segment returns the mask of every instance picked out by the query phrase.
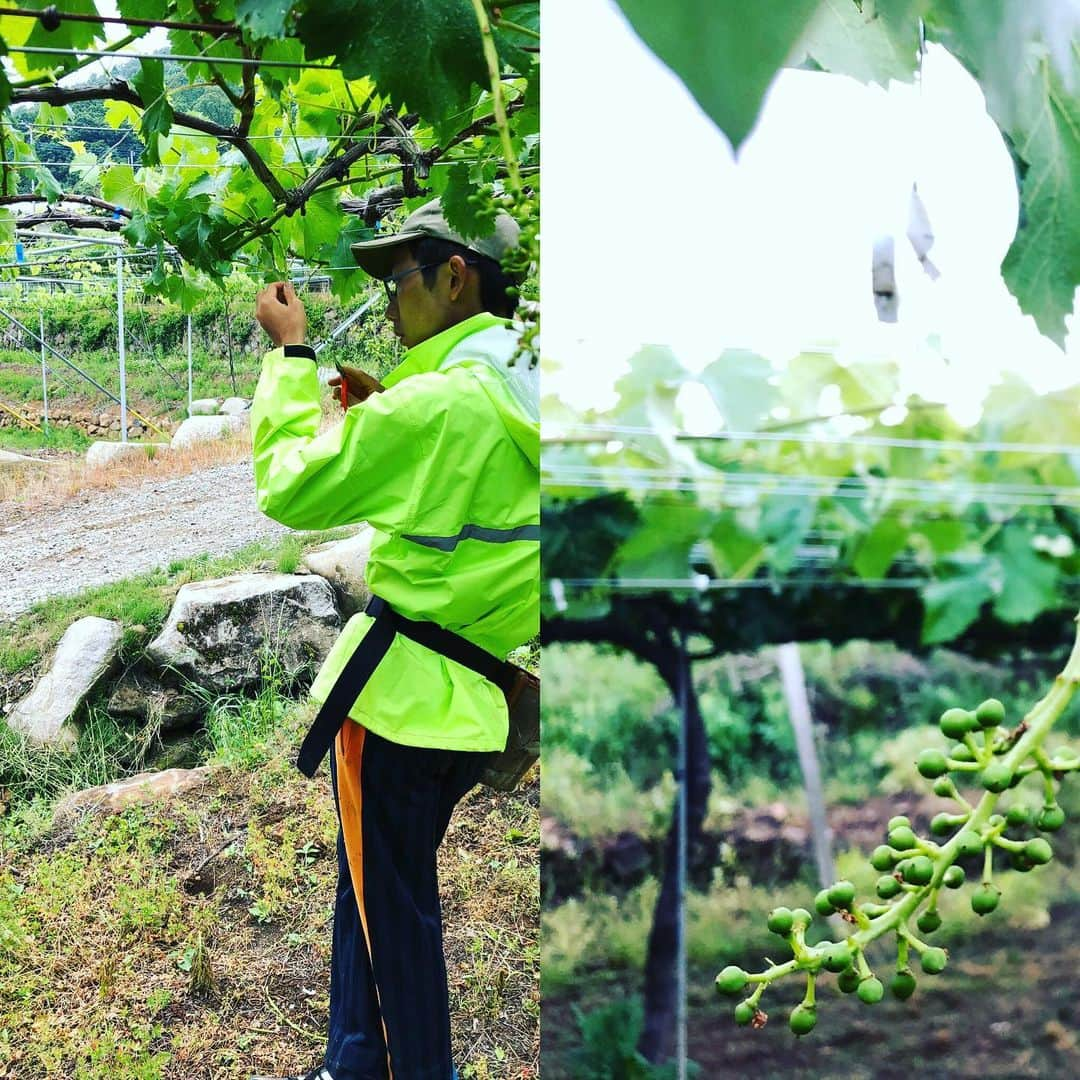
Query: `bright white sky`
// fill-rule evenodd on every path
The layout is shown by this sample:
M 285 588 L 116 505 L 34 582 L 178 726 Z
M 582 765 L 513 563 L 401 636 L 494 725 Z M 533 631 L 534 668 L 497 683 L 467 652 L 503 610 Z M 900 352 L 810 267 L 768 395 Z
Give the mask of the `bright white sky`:
M 612 404 L 612 385 L 642 343 L 670 344 L 685 365 L 697 371 L 730 346 L 748 347 L 780 360 L 813 345 L 833 344 L 841 356 L 890 357 L 901 363 L 906 389 L 951 402 L 958 420 L 973 421 L 984 392 L 1002 370 L 1018 370 L 1041 391 L 1080 381 L 1080 336 L 1071 317 L 1066 353 L 1042 337 L 1005 288 L 998 269 L 1015 230 L 1018 202 L 1011 161 L 974 80 L 941 48 L 929 49 L 922 85 L 866 86 L 845 77 L 786 70 L 775 81 L 756 129 L 735 161 L 728 143 L 679 82 L 634 36 L 611 0 L 581 0 L 544 7 L 542 296 L 544 307 L 544 352 L 558 367 L 545 367 L 544 389 L 580 407 Z M 873 237 L 895 234 L 900 322 L 880 324 L 873 304 L 870 269 Z M 919 265 L 905 236 L 911 182 L 916 181 L 936 237 L 930 256 L 942 275 L 932 283 Z M 710 423 L 707 408 L 695 423 Z

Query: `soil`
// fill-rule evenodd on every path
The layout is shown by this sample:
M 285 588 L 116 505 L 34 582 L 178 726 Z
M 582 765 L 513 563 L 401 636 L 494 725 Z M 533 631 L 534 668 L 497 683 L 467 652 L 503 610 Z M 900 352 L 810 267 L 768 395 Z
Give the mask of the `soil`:
M 1019 930 L 989 926 L 952 947 L 950 965 L 941 976 L 928 976 L 915 969 L 919 989 L 903 1004 L 890 996 L 873 1008 L 835 989 L 835 976 L 824 975 L 818 983 L 818 1023 L 813 1033 L 799 1040 L 788 1029 L 787 1017 L 805 988 L 794 979 L 785 980 L 762 1002 L 770 1020 L 761 1031 L 736 1026 L 731 1013 L 737 999 L 718 999 L 713 984 L 718 969 L 690 969 L 688 991 L 688 1056 L 700 1066 L 699 1079 L 752 1076 L 760 1080 L 900 1080 L 923 1068 L 942 1078 L 1071 1078 L 1080 1076 L 1080 1002 L 1075 989 L 1080 960 L 1080 904 L 1052 906 L 1050 924 L 1043 929 Z M 740 810 L 718 833 L 706 836 L 699 858 L 724 840 L 738 848 L 740 868 L 755 881 L 784 881 L 810 857 L 807 820 L 802 812 L 780 805 Z M 542 877 L 547 905 L 560 890 L 563 898 L 580 890 L 583 865 L 594 888 L 605 886 L 616 894 L 630 882 L 616 869 L 634 840 L 643 857 L 632 861 L 637 881 L 659 855 L 659 841 L 625 835 L 572 845 L 570 831 L 545 818 L 542 827 Z M 580 975 L 574 991 L 544 992 L 541 1067 L 545 1080 L 569 1080 L 583 1071 L 573 1061 L 579 1038 L 574 1008 L 588 1012 L 642 991 L 640 972 L 597 970 Z M 881 841 L 882 824 L 895 813 L 906 813 L 920 832 L 945 803 L 933 796 L 905 793 L 829 809 L 835 847 L 868 850 Z M 882 949 L 869 960 L 886 983 L 896 956 Z M 1054 839 L 1059 856 L 1069 862 L 1076 856 L 1065 831 Z M 759 967 L 760 954 L 731 960 Z
M 780 801 L 766 806 L 741 808 L 720 824 L 705 831 L 690 854 L 690 885 L 701 890 L 708 889 L 725 848 L 732 850 L 737 867 L 757 881 L 785 882 L 797 878 L 812 855 L 810 827 L 806 813 Z M 583 840 L 551 816 L 542 816 L 542 878 L 544 902 L 550 907 L 598 887 L 618 894 L 662 873 L 664 836 L 640 836 L 630 831 Z M 828 821 L 837 849 L 852 848 L 868 852 L 883 841 L 884 824 L 894 814 L 908 815 L 918 831 L 925 833 L 934 814 L 955 809 L 955 803 L 929 794 L 903 793 L 895 795 L 872 797 L 858 804 L 829 806 Z
M 889 997 L 872 1008 L 838 992 L 828 976 L 818 990 L 818 1023 L 812 1034 L 798 1040 L 787 1027 L 787 1014 L 801 995 L 793 979 L 783 995 L 779 988 L 765 1007 L 771 1018 L 761 1031 L 735 1026 L 728 1000 L 717 998 L 712 988 L 713 971 L 690 972 L 688 1039 L 689 1057 L 701 1067 L 699 1078 L 752 1076 L 764 1080 L 904 1080 L 917 1072 L 941 1078 L 1069 1078 L 1080 1076 L 1080 1002 L 1074 989 L 1080 963 L 1080 905 L 1053 908 L 1051 925 L 1041 931 L 989 931 L 953 950 L 952 963 L 940 977 L 917 974 L 918 990 L 904 1004 Z M 572 1005 L 588 1011 L 638 989 L 636 975 L 620 982 L 599 973 L 582 984 L 580 997 L 544 994 L 541 1063 L 544 1080 L 566 1080 L 576 1075 L 571 1053 L 577 1037 Z M 887 960 L 875 966 L 886 972 Z
M 64 506 L 31 513 L 14 511 L 5 505 L 0 535 L 4 572 L 0 579 L 0 619 L 13 617 L 42 599 L 116 581 L 204 553 L 225 555 L 255 541 L 279 538 L 290 531 L 266 517 L 256 507 L 250 461 L 213 466 L 181 477 L 149 480 L 124 489 L 85 490 Z
M 290 765 L 296 732 L 282 733 L 281 753 L 265 766 L 215 769 L 207 786 L 129 811 L 132 834 L 154 837 L 143 867 L 131 853 L 136 843 L 108 839 L 109 812 L 89 810 L 62 819 L 52 833 L 7 866 L 0 846 L 0 879 L 23 895 L 23 911 L 45 940 L 28 941 L 26 957 L 0 949 L 0 1079 L 244 1080 L 252 1074 L 303 1074 L 325 1047 L 337 827 L 327 769 L 309 782 Z M 458 804 L 438 856 L 455 1059 L 465 1075 L 492 1080 L 537 1080 L 539 1049 L 539 983 L 535 875 L 539 780 L 535 771 L 530 782 L 505 795 L 478 786 Z M 166 919 L 132 915 L 130 896 L 145 906 L 151 894 L 136 888 L 157 879 L 160 896 L 178 895 L 179 912 Z M 200 991 L 178 960 L 204 926 L 210 987 Z M 267 922 L 253 919 L 252 902 L 261 896 L 274 897 L 274 912 Z M 139 1049 L 109 1048 L 110 1033 L 124 1032 Z M 154 1067 L 148 1058 L 167 1053 L 168 1063 Z M 31 972 L 38 993 L 22 992 Z

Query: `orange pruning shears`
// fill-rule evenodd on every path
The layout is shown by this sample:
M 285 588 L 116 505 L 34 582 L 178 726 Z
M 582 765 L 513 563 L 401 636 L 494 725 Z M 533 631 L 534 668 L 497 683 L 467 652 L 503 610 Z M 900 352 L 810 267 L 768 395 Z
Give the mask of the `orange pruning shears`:
M 339 369 L 340 379 L 341 377 L 340 388 L 340 401 L 343 411 L 348 411 L 348 391 L 347 380 L 344 374 Z

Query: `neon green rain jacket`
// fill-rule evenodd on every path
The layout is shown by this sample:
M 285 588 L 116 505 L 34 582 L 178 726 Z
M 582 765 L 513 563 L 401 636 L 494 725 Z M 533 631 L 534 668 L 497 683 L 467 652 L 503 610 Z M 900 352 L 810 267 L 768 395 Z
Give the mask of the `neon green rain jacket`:
M 507 321 L 484 312 L 450 328 L 409 350 L 401 364 L 383 381 L 388 389 L 349 409 L 341 423 L 320 435 L 320 390 L 312 351 L 300 347 L 277 348 L 266 355 L 251 410 L 257 502 L 266 515 L 294 529 L 316 530 L 366 521 L 377 530 L 366 573 L 371 590 L 407 617 L 435 622 L 501 658 L 539 632 L 539 418 L 537 373 L 523 361 L 509 367 L 518 337 Z M 507 707 L 502 691 L 478 674 L 399 634 L 348 714 L 380 737 L 411 746 L 479 751 L 502 750 L 507 739 Z M 359 613 L 349 620 L 314 682 L 310 695 L 321 704 L 373 620 Z

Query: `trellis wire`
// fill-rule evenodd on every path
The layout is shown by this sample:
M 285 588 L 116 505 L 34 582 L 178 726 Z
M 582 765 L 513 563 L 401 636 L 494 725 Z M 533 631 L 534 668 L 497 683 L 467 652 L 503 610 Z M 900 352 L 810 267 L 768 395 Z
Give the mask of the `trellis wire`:
M 555 599 L 561 589 L 572 588 L 581 590 L 604 589 L 612 591 L 685 591 L 700 593 L 713 591 L 763 588 L 777 592 L 783 589 L 813 586 L 842 586 L 846 588 L 870 590 L 911 590 L 923 588 L 932 581 L 928 578 L 876 579 L 819 576 L 740 579 L 730 578 L 713 578 L 703 574 L 692 578 L 550 578 L 548 584 Z M 1058 586 L 1070 588 L 1080 587 L 1080 578 L 1059 578 Z
M 103 58 L 121 61 L 131 59 L 207 64 L 216 65 L 220 64 L 244 67 L 254 67 L 329 70 L 336 70 L 332 65 L 303 61 L 268 60 L 204 55 L 170 54 L 153 54 L 37 46 L 20 46 L 8 45 L 8 52 L 32 55 L 46 55 Z
M 549 485 L 599 491 L 610 490 L 613 482 L 622 490 L 636 492 L 664 491 L 686 493 L 711 493 L 753 496 L 760 492 L 768 494 L 858 500 L 874 497 L 922 503 L 936 503 L 946 498 L 1006 506 L 1074 506 L 1080 503 L 1080 487 L 1065 488 L 1017 485 L 995 485 L 964 482 L 912 481 L 915 487 L 890 479 L 873 478 L 871 483 L 854 477 L 846 486 L 835 478 L 814 476 L 788 478 L 782 474 L 763 474 L 758 478 L 744 474 L 728 473 L 721 478 L 689 479 L 683 474 L 672 476 L 629 478 L 608 472 L 605 476 L 588 477 L 548 470 L 543 478 Z
M 943 449 L 974 453 L 993 452 L 1080 454 L 1080 444 L 1049 444 L 1020 442 L 914 439 L 906 439 L 901 437 L 856 435 L 848 436 L 798 432 L 762 431 L 735 431 L 700 434 L 679 431 L 674 433 L 675 440 L 693 442 L 732 441 L 794 442 L 814 444 L 868 446 L 916 449 Z M 657 437 L 657 430 L 645 427 L 575 424 L 572 429 L 611 435 L 645 435 Z M 565 442 L 558 435 L 542 439 L 546 445 L 557 445 Z M 618 441 L 597 437 L 596 442 Z

